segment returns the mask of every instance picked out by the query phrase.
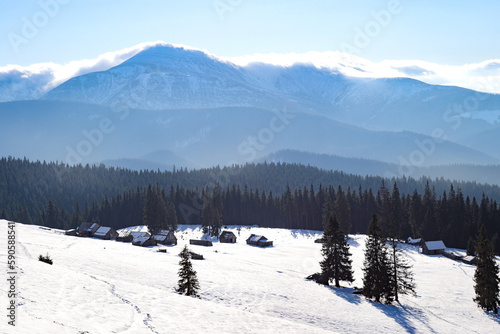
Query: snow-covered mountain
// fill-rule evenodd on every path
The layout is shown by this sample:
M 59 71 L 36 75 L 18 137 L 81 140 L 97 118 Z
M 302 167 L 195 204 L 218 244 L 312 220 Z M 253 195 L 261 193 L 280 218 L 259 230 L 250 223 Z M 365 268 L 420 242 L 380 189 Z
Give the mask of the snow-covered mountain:
M 412 265 L 417 287 L 417 297 L 400 295 L 400 302 L 392 305 L 377 304 L 353 293 L 355 287 L 362 287 L 362 270 L 365 235 L 353 235 L 349 242 L 352 255 L 355 282 L 341 289 L 326 287 L 304 278 L 320 270 L 321 246 L 313 241 L 321 235 L 320 231 L 293 230 L 246 227 L 228 226 L 237 235 L 237 244 L 214 243 L 213 247 L 189 246 L 191 250 L 204 256 L 204 261 L 192 261 L 200 283 L 201 300 L 179 295 L 174 290 L 178 282 L 179 253 L 190 238 L 198 239 L 203 235 L 199 226 L 181 226 L 177 234 L 178 246 L 144 248 L 121 242 L 68 236 L 32 225 L 17 224 L 16 266 L 17 276 L 17 327 L 11 328 L 5 321 L 0 326 L 3 333 L 217 333 L 497 333 L 500 317 L 483 312 L 474 302 L 473 278 L 475 267 L 437 255 L 431 256 L 421 254 L 412 246 L 402 245 L 404 254 Z M 264 249 L 246 245 L 245 240 L 252 233 L 261 234 L 274 241 L 274 247 Z M 53 266 L 39 261 L 38 256 L 48 254 L 53 260 Z M 0 219 L 0 234 L 7 235 L 7 222 Z M 8 285 L 6 281 L 0 287 L 3 296 L 7 296 Z M 1 247 L 0 257 L 7 258 L 7 247 Z M 160 248 L 165 248 L 167 253 L 156 252 Z M 465 250 L 452 250 L 463 254 Z
M 248 75 L 245 70 L 233 64 L 219 60 L 200 51 L 181 48 L 161 45 L 147 49 L 119 65 L 103 72 L 97 72 L 73 78 L 52 90 L 45 95 L 43 99 L 90 103 L 111 106 L 123 104 L 142 109 L 158 110 L 180 108 L 187 108 L 191 109 L 232 106 L 258 106 L 275 105 L 279 98 L 255 85 L 247 79 Z
M 471 138 L 478 134 L 498 130 L 500 126 L 500 95 L 481 93 L 459 87 L 430 85 L 410 78 L 370 78 L 348 77 L 335 68 L 319 68 L 309 64 L 295 64 L 286 67 L 261 63 L 251 63 L 244 66 L 239 66 L 200 51 L 167 45 L 156 45 L 139 53 L 121 64 L 106 71 L 91 73 L 73 78 L 48 92 L 42 99 L 88 103 L 110 106 L 130 106 L 134 108 L 155 110 L 183 108 L 188 109 L 226 107 L 253 107 L 279 111 L 285 107 L 291 110 L 324 115 L 339 121 L 356 125 L 372 130 L 399 131 L 410 131 L 431 135 L 437 129 L 445 130 L 447 138 L 468 146 L 473 142 L 477 142 L 477 148 L 485 153 L 500 157 L 500 151 L 490 145 L 485 145 Z
M 224 164 L 254 162 L 278 150 L 297 150 L 305 152 L 375 160 L 385 163 L 412 166 L 404 169 L 404 175 L 413 174 L 409 170 L 424 166 L 459 164 L 498 164 L 500 160 L 500 146 L 491 144 L 500 141 L 500 95 L 481 93 L 457 87 L 431 85 L 408 78 L 372 78 L 347 76 L 345 68 L 356 66 L 352 62 L 337 66 L 320 67 L 305 63 L 283 66 L 260 63 L 238 65 L 198 50 L 156 43 L 108 70 L 89 73 L 72 78 L 46 93 L 41 100 L 0 103 L 0 119 L 11 126 L 2 133 L 5 143 L 0 151 L 2 155 L 25 156 L 34 159 L 89 163 L 104 162 L 113 166 L 141 168 L 169 168 L 173 166 L 196 167 Z M 74 160 L 69 152 L 88 140 L 84 134 L 98 128 L 101 119 L 111 119 L 113 131 Z M 144 158 L 149 153 L 163 150 L 173 153 L 159 158 L 155 155 Z M 366 160 L 357 160 L 365 165 L 356 170 L 364 171 L 371 166 Z M 401 170 L 400 166 L 391 166 L 388 171 Z

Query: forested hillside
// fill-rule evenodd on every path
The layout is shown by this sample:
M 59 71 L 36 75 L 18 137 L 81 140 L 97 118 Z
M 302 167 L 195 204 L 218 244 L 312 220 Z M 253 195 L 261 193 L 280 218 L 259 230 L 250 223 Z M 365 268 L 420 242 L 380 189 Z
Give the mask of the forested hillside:
M 257 225 L 269 227 L 302 228 L 322 230 L 322 209 L 326 202 L 331 203 L 344 230 L 354 233 L 365 233 L 372 213 L 377 212 L 381 218 L 382 227 L 386 228 L 389 221 L 397 221 L 399 225 L 399 237 L 423 237 L 428 240 L 443 239 L 448 246 L 465 248 L 480 226 L 485 225 L 489 236 L 495 243 L 500 232 L 500 213 L 497 202 L 500 197 L 500 187 L 467 182 L 455 183 L 441 179 L 437 180 L 404 178 L 387 180 L 377 177 L 365 177 L 292 164 L 261 164 L 197 170 L 190 171 L 183 169 L 170 172 L 148 171 L 140 172 L 96 166 L 78 166 L 72 167 L 56 163 L 32 162 L 25 159 L 3 158 L 0 162 L 0 218 L 61 228 L 73 228 L 82 220 L 92 220 L 117 228 L 141 224 L 147 186 L 151 184 L 160 186 L 164 200 L 174 203 L 179 224 L 200 224 L 204 199 L 211 197 L 215 183 L 220 187 L 223 205 L 222 224 Z M 499 251 L 500 242 L 496 242 L 496 250 Z

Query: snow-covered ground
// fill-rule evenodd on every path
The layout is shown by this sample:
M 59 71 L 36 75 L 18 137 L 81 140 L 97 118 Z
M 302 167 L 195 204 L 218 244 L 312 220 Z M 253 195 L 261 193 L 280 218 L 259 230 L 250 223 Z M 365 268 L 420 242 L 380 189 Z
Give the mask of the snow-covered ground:
M 179 295 L 174 292 L 177 283 L 178 253 L 190 238 L 200 238 L 202 234 L 199 228 L 194 226 L 180 226 L 177 246 L 160 246 L 167 249 L 167 254 L 156 252 L 159 247 L 143 248 L 120 242 L 67 236 L 35 226 L 16 224 L 18 269 L 17 326 L 13 328 L 7 324 L 6 314 L 8 285 L 5 278 L 0 285 L 4 315 L 0 325 L 0 333 L 212 333 L 469 333 L 500 333 L 500 317 L 487 314 L 480 310 L 472 300 L 474 267 L 439 256 L 424 256 L 411 247 L 404 250 L 413 265 L 417 286 L 418 297 L 403 296 L 399 305 L 379 305 L 352 293 L 354 287 L 361 287 L 364 236 L 353 236 L 350 242 L 356 281 L 349 288 L 335 289 L 319 285 L 303 278 L 319 270 L 321 244 L 313 243 L 322 234 L 316 231 L 252 228 L 243 227 L 239 236 L 236 227 L 229 228 L 238 236 L 237 244 L 224 244 L 214 243 L 213 247 L 189 246 L 193 251 L 204 255 L 205 261 L 192 260 L 201 285 L 201 300 Z M 274 247 L 264 249 L 245 245 L 245 240 L 251 233 L 262 234 L 274 242 Z M 7 221 L 0 221 L 0 235 L 4 236 L 0 250 L 0 262 L 7 266 Z M 38 260 L 38 255 L 48 253 L 55 263 L 51 266 Z

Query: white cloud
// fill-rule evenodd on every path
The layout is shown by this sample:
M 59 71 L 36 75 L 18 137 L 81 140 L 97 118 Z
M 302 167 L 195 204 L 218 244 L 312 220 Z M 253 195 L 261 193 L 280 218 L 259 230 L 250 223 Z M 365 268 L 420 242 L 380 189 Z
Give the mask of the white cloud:
M 138 53 L 149 47 L 165 43 L 160 41 L 144 43 L 114 52 L 108 52 L 101 55 L 94 59 L 87 59 L 70 62 L 66 64 L 48 63 L 43 63 L 35 64 L 25 67 L 14 65 L 8 65 L 0 68 L 0 80 L 4 83 L 3 87 L 0 91 L 0 101 L 11 101 L 19 99 L 35 99 L 39 97 L 49 90 L 66 81 L 76 76 L 98 71 L 103 71 L 115 66 L 132 57 Z
M 290 66 L 297 63 L 311 64 L 319 68 L 328 68 L 349 76 L 382 78 L 380 77 L 408 77 L 431 84 L 452 85 L 490 93 L 500 93 L 500 60 L 490 60 L 475 64 L 468 64 L 457 66 L 445 65 L 416 60 L 386 60 L 376 63 L 360 57 L 335 51 L 311 52 L 300 54 L 293 53 L 285 54 L 260 54 L 229 58 L 225 58 L 238 65 L 245 66 L 257 62 L 286 66 Z

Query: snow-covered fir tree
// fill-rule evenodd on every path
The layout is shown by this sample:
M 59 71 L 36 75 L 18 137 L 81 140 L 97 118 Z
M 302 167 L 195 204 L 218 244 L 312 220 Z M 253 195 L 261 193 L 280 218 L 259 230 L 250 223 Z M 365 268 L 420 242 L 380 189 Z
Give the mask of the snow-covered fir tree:
M 363 281 L 363 293 L 368 299 L 373 299 L 377 302 L 391 303 L 394 297 L 393 280 L 393 268 L 389 257 L 385 240 L 382 236 L 381 229 L 376 215 L 374 213 L 368 229 L 368 238 L 366 242 L 365 256 L 363 270 L 364 274 Z
M 178 272 L 179 277 L 178 286 L 176 290 L 179 294 L 183 294 L 189 296 L 200 298 L 198 293 L 199 287 L 200 289 L 196 271 L 193 269 L 188 248 L 186 245 L 180 253 L 181 259 L 179 263 L 181 267 Z
M 322 254 L 325 258 L 320 263 L 322 271 L 320 281 L 325 284 L 331 281 L 334 281 L 336 287 L 340 287 L 340 281 L 354 282 L 353 276 L 351 255 L 349 251 L 348 238 L 341 229 L 338 222 L 335 214 L 332 214 L 324 228 L 324 242 L 322 248 Z
M 412 267 L 408 262 L 402 251 L 399 247 L 398 248 L 401 234 L 401 226 L 399 218 L 393 213 L 389 219 L 389 234 L 388 241 L 391 252 L 391 259 L 393 278 L 392 283 L 394 294 L 394 300 L 398 302 L 400 294 L 407 294 L 416 295 L 416 285 L 414 281 Z M 396 183 L 394 188 L 397 189 Z
M 489 312 L 498 313 L 498 308 L 500 304 L 499 293 L 500 278 L 499 277 L 499 267 L 496 262 L 492 244 L 488 238 L 484 226 L 482 226 L 479 233 L 476 244 L 477 260 L 477 265 L 474 277 L 476 297 L 474 299 L 478 306 Z

